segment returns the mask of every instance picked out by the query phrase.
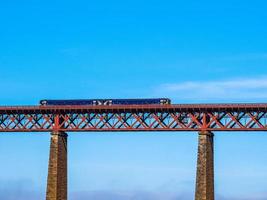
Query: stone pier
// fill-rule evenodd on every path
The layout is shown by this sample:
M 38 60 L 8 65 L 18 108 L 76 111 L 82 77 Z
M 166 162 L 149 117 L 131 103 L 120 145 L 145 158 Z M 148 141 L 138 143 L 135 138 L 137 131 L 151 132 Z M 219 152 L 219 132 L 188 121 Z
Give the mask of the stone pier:
M 50 152 L 49 163 L 48 174 L 47 183 L 46 200 L 67 200 L 67 137 L 68 135 L 64 132 L 52 132 L 51 135 Z
M 212 132 L 205 131 L 201 131 L 200 133 L 199 131 L 198 150 L 197 168 L 196 185 L 195 196 L 195 200 L 214 200 L 214 149 L 213 138 L 214 136 Z

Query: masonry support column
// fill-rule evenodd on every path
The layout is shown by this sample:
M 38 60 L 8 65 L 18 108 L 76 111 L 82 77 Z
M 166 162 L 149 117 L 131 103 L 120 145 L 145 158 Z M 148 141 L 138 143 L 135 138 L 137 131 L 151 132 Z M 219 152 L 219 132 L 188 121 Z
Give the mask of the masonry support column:
M 200 133 L 199 131 L 198 146 L 198 151 L 197 168 L 196 183 L 195 200 L 214 200 L 214 148 L 213 139 L 214 135 L 212 132 L 206 131 L 201 131 Z
M 64 132 L 59 131 L 55 131 L 51 133 L 50 153 L 49 162 L 48 174 L 47 183 L 46 200 L 67 200 L 67 137 L 68 135 Z

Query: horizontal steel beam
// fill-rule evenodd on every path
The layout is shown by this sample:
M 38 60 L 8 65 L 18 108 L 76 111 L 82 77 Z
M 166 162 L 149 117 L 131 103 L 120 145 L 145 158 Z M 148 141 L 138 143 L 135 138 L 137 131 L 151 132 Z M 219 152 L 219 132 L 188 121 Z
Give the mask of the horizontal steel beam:
M 252 104 L 182 104 L 160 105 L 119 105 L 103 106 L 105 105 L 98 106 L 94 106 L 90 105 L 86 106 L 0 106 L 0 113 L 34 113 L 32 112 L 39 113 L 57 113 L 80 112 L 105 112 L 110 111 L 115 112 L 130 111 L 128 112 L 135 111 L 202 111 L 200 112 L 209 111 L 243 111 L 248 110 L 263 111 L 267 111 L 267 103 L 257 104 Z

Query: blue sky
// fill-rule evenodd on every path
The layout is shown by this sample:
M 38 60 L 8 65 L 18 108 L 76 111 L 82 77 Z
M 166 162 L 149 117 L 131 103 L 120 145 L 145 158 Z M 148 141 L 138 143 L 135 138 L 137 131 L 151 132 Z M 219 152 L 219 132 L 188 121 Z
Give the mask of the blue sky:
M 266 102 L 267 96 L 267 3 L 263 1 L 159 1 L 116 1 L 84 1 L 80 0 L 72 1 L 0 1 L 0 82 L 1 86 L 0 105 L 33 105 L 43 98 L 115 98 L 148 97 L 170 97 L 174 103 Z M 197 145 L 197 134 L 190 133 L 70 133 L 69 138 L 69 199 L 124 200 L 181 200 L 193 199 Z M 215 133 L 215 185 L 217 200 L 267 200 L 267 194 L 267 154 L 266 145 L 267 135 L 260 133 Z M 0 199 L 11 200 L 18 200 L 44 199 L 45 193 L 50 135 L 46 133 L 1 133 L 0 138 Z

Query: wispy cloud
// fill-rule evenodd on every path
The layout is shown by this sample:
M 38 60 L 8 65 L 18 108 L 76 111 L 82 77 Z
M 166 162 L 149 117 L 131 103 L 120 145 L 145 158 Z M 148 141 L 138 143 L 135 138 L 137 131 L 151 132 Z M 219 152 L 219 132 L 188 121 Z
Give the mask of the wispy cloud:
M 154 90 L 157 95 L 170 97 L 178 101 L 188 101 L 192 102 L 199 101 L 244 101 L 248 102 L 253 101 L 267 101 L 267 76 L 261 76 L 263 77 L 249 78 L 240 78 L 229 80 L 200 81 L 189 81 L 177 83 L 172 83 L 162 84 Z
M 0 178 L 0 200 L 31 200 L 44 199 L 43 196 L 44 196 L 44 192 L 40 192 L 39 189 L 38 191 L 31 180 L 23 180 L 13 181 L 1 180 Z
M 70 199 L 81 200 L 89 199 L 100 200 L 190 200 L 194 197 L 193 196 L 189 194 L 182 194 L 164 193 L 153 191 L 86 191 L 82 192 L 78 192 L 72 193 L 70 195 Z
M 89 199 L 100 200 L 190 200 L 194 199 L 194 194 L 192 193 L 188 193 L 188 192 L 177 194 L 179 193 L 163 193 L 155 191 L 120 191 L 122 192 L 116 191 L 108 191 L 104 190 L 106 191 L 93 191 L 75 192 L 70 194 L 70 199 L 81 200 Z M 267 195 L 265 194 L 257 194 L 246 196 L 241 196 L 237 197 L 229 196 L 227 197 L 216 194 L 216 199 L 221 200 L 265 200 L 267 199 Z
M 251 61 L 258 60 L 263 60 L 267 59 L 267 53 L 249 53 L 245 54 L 239 54 L 235 55 L 227 56 L 221 58 L 222 60 L 235 61 L 246 61 L 253 60 Z
M 190 192 L 178 193 L 170 193 L 154 191 L 118 191 L 101 190 L 97 191 L 77 191 L 69 193 L 69 199 L 78 200 L 85 200 L 89 199 L 100 200 L 190 200 L 194 198 L 194 193 Z M 6 189 L 0 188 L 0 199 L 7 200 L 34 200 L 45 199 L 45 194 L 43 191 L 42 193 L 35 191 L 26 190 L 26 189 L 20 190 L 12 188 Z M 230 197 L 232 196 L 223 196 L 216 194 L 216 199 L 221 200 L 267 200 L 267 194 L 261 193 L 263 194 L 252 194 L 248 196 Z
M 247 196 L 242 195 L 237 197 L 229 197 L 228 195 L 228 197 L 220 195 L 216 195 L 216 199 L 219 200 L 266 200 L 267 198 L 267 194 L 265 193 L 254 193 L 256 194 L 246 195 Z

